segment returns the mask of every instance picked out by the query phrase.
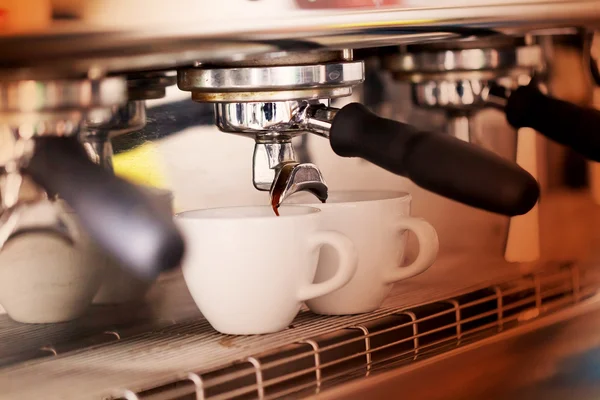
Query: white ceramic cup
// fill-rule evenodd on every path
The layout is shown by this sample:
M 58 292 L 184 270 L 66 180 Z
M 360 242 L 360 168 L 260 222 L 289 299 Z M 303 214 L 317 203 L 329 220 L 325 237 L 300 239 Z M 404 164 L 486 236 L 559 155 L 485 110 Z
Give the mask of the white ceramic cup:
M 21 231 L 8 240 L 0 252 L 0 302 L 13 320 L 26 323 L 51 323 L 68 321 L 77 318 L 85 313 L 100 285 L 103 267 L 96 262 L 95 253 L 90 251 L 93 246 L 89 237 L 82 232 L 75 215 L 61 202 L 53 202 L 46 200 L 25 208 L 21 214 L 18 227 Z M 68 235 L 64 235 L 59 232 L 45 229 L 44 226 L 50 226 L 56 224 L 68 228 Z
M 276 217 L 269 206 L 253 206 L 210 209 L 184 212 L 176 216 L 176 221 L 182 230 L 186 244 L 186 252 L 182 266 L 184 278 L 192 296 L 200 310 L 212 326 L 218 331 L 229 334 L 261 334 L 284 330 L 299 312 L 302 302 L 334 291 L 342 287 L 350 281 L 356 270 L 357 261 L 355 248 L 351 241 L 341 233 L 320 230 L 322 214 L 319 209 L 310 207 L 284 206 L 280 208 L 280 217 Z M 336 271 L 330 278 L 317 284 L 313 284 L 320 247 L 330 248 L 337 258 Z
M 308 307 L 315 313 L 330 315 L 357 314 L 373 311 L 380 307 L 394 283 L 412 277 L 425 271 L 433 264 L 437 256 L 439 244 L 435 229 L 425 220 L 410 216 L 411 195 L 398 192 L 348 191 L 346 192 L 330 192 L 327 203 L 321 205 L 313 196 L 303 193 L 292 196 L 286 203 L 308 205 L 317 204 L 323 215 L 321 228 L 335 230 L 345 234 L 356 246 L 359 261 L 357 271 L 350 283 L 335 292 L 307 301 Z M 326 280 L 335 272 L 337 255 L 326 249 L 322 249 L 314 282 Z M 419 254 L 411 265 L 402 267 L 407 236 L 406 231 L 413 231 L 419 243 Z

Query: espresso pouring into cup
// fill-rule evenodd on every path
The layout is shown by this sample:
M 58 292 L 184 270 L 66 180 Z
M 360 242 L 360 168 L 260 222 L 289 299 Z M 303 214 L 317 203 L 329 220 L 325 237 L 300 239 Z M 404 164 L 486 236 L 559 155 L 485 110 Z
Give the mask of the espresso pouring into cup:
M 322 213 L 318 208 L 298 206 L 281 206 L 281 217 L 274 216 L 270 206 L 251 206 L 189 211 L 177 215 L 176 220 L 182 231 L 188 248 L 182 267 L 186 283 L 194 300 L 203 314 L 213 327 L 220 332 L 230 334 L 261 334 L 283 330 L 290 324 L 300 309 L 302 302 L 325 295 L 339 289 L 348 283 L 356 271 L 357 259 L 355 247 L 345 235 L 332 231 L 320 230 Z M 314 282 L 320 248 L 330 248 L 337 256 L 336 273 L 318 283 Z
M 310 63 L 298 63 L 297 54 L 291 53 L 267 60 L 261 58 L 178 69 L 177 82 L 179 89 L 192 92 L 192 100 L 199 102 L 215 103 L 215 123 L 221 131 L 250 138 L 255 141 L 253 160 L 253 184 L 257 190 L 270 191 L 273 209 L 291 194 L 301 191 L 311 191 L 322 200 L 327 199 L 327 187 L 316 164 L 299 163 L 291 142 L 294 137 L 309 133 L 325 138 L 335 153 L 342 157 L 360 157 L 395 174 L 406 177 L 423 188 L 467 205 L 508 216 L 526 214 L 536 203 L 539 196 L 539 185 L 531 175 L 517 165 L 477 146 L 443 134 L 422 131 L 412 126 L 378 116 L 359 103 L 350 103 L 339 109 L 330 106 L 330 100 L 352 94 L 353 88 L 365 81 L 364 62 L 353 59 L 352 50 L 313 52 Z

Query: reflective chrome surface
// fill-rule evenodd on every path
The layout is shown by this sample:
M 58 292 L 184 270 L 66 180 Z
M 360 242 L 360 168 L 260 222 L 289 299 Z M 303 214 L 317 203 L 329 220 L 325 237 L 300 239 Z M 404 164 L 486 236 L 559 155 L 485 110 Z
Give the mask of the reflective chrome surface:
M 297 101 L 282 101 L 280 102 L 259 102 L 237 103 L 219 103 L 215 105 L 216 123 L 221 131 L 232 133 L 256 135 L 274 137 L 281 136 L 290 137 L 301 133 L 298 128 L 295 118 L 302 108 L 306 107 L 307 102 Z
M 331 124 L 337 112 L 336 108 L 328 107 L 330 100 L 323 99 L 316 101 L 298 101 L 247 103 L 219 103 L 215 105 L 216 115 L 216 123 L 221 131 L 231 133 L 249 135 L 259 137 L 264 141 L 268 138 L 275 139 L 290 138 L 297 135 L 310 132 L 321 136 L 328 137 Z
M 288 196 L 301 191 L 308 191 L 312 193 L 322 201 L 326 201 L 328 190 L 327 185 L 318 167 L 311 163 L 299 163 L 291 141 L 275 142 L 262 142 L 258 140 L 254 148 L 253 161 L 253 182 L 255 189 L 263 191 L 270 191 L 272 199 L 275 192 L 279 192 L 278 207 Z
M 303 109 L 302 114 L 297 117 L 297 121 L 308 131 L 317 135 L 328 138 L 332 123 L 337 113 L 338 109 L 332 107 L 328 107 L 327 104 L 311 104 L 311 105 Z
M 85 131 L 81 134 L 86 136 L 99 133 L 104 131 L 109 132 L 109 136 L 112 137 L 142 129 L 146 123 L 146 114 L 145 101 L 140 100 L 128 101 L 125 105 L 111 107 L 111 117 L 108 121 L 104 119 L 104 115 L 98 116 L 92 112 L 88 114 L 85 124 Z
M 491 48 L 487 47 L 467 49 L 458 49 L 435 51 L 435 46 L 428 50 L 423 44 L 423 52 L 402 54 L 388 59 L 387 67 L 397 74 L 409 74 L 411 81 L 417 82 L 425 78 L 420 74 L 429 74 L 464 71 L 478 71 L 493 70 L 514 69 L 537 70 L 543 65 L 542 49 L 538 46 L 530 46 L 499 48 Z M 484 39 L 478 42 L 482 46 L 491 46 Z
M 125 79 L 118 77 L 109 77 L 111 78 L 71 80 L 29 81 L 0 81 L 0 113 L 15 112 L 45 112 L 69 109 L 86 109 L 108 107 L 125 102 L 127 98 Z
M 267 142 L 263 143 L 259 142 L 254 146 L 253 163 L 253 183 L 255 188 L 259 190 L 266 191 L 271 190 L 276 174 L 276 169 L 281 167 L 284 163 L 297 162 L 296 155 L 292 144 L 289 140 L 282 142 Z
M 295 193 L 303 191 L 308 191 L 318 198 L 320 201 L 325 202 L 328 196 L 328 187 L 319 169 L 313 164 L 285 163 L 278 170 L 271 191 L 271 198 L 276 191 L 280 193 L 279 201 L 277 207 L 288 197 Z
M 200 102 L 215 102 L 216 124 L 221 131 L 253 137 L 257 142 L 254 150 L 253 165 L 253 185 L 259 190 L 270 190 L 272 195 L 276 187 L 282 195 L 280 201 L 292 193 L 302 190 L 312 191 L 320 198 L 326 198 L 327 188 L 317 167 L 311 164 L 298 164 L 291 142 L 292 137 L 309 132 L 327 137 L 331 121 L 335 115 L 335 109 L 328 109 L 329 99 L 352 94 L 352 88 L 364 81 L 364 65 L 362 61 L 352 62 L 353 53 L 350 49 L 339 52 L 323 51 L 274 53 L 264 57 L 253 57 L 223 64 L 217 67 L 211 65 L 178 70 L 178 88 L 192 92 L 192 100 Z
M 527 85 L 531 80 L 532 76 L 522 71 L 515 71 L 512 77 L 509 73 L 505 76 L 491 76 L 486 79 L 473 78 L 455 79 L 451 75 L 446 78 L 441 76 L 436 80 L 425 80 L 411 85 L 413 103 L 417 106 L 423 108 L 444 110 L 448 116 L 448 133 L 462 140 L 471 141 L 475 136 L 472 131 L 469 119 L 476 113 L 488 107 L 498 108 L 502 109 L 502 105 L 495 93 L 499 88 L 510 90 L 522 85 Z M 492 71 L 492 75 L 499 74 Z
M 111 138 L 121 135 L 140 130 L 146 125 L 146 109 L 144 100 L 128 101 L 125 105 L 111 107 L 110 119 L 106 119 L 105 114 L 97 115 L 92 112 L 88 114 L 84 128 L 80 133 L 80 140 L 90 159 L 96 163 L 101 165 L 107 169 L 112 170 L 112 160 L 113 152 Z
M 176 83 L 176 71 L 151 71 L 147 72 L 131 73 L 127 75 L 127 93 L 128 103 L 111 107 L 108 114 L 105 110 L 93 110 L 88 113 L 85 123 L 85 127 L 80 134 L 80 139 L 89 157 L 96 163 L 101 165 L 107 169 L 112 170 L 112 161 L 113 151 L 111 139 L 117 136 L 141 130 L 146 124 L 146 107 L 145 100 L 159 99 L 165 96 L 166 88 Z
M 531 79 L 531 75 L 523 74 L 512 76 L 501 76 L 489 79 L 466 78 L 462 79 L 458 78 L 454 80 L 451 76 L 446 79 L 441 78 L 438 80 L 427 80 L 417 83 L 413 83 L 412 88 L 413 100 L 416 106 L 428 108 L 438 108 L 450 111 L 475 111 L 483 108 L 489 106 L 490 94 L 491 89 L 498 86 L 509 88 L 515 88 L 520 85 L 527 85 Z
M 280 201 L 298 191 L 309 190 L 323 200 L 327 198 L 327 187 L 318 168 L 312 164 L 299 164 L 291 140 L 295 136 L 310 132 L 327 137 L 336 109 L 328 107 L 329 100 L 309 101 L 291 101 L 281 102 L 219 103 L 215 105 L 216 115 L 216 123 L 221 131 L 252 137 L 256 140 L 253 158 L 253 184 L 256 189 L 273 192 L 275 187 L 280 187 L 282 195 Z
M 338 62 L 325 64 L 274 66 L 229 68 L 205 69 L 200 68 L 182 69 L 178 70 L 178 87 L 183 90 L 192 92 L 192 97 L 195 101 L 206 102 L 230 102 L 263 101 L 328 98 L 343 96 L 351 94 L 351 88 L 364 80 L 364 67 L 361 61 L 354 62 Z
M 178 85 L 181 90 L 196 91 L 221 91 L 266 90 L 311 88 L 317 86 L 342 86 L 355 85 L 363 81 L 363 64 L 360 60 L 355 62 L 335 63 L 317 65 L 275 66 L 251 67 L 224 69 L 204 69 L 200 68 L 190 69 L 182 69 L 178 71 Z
M 405 53 L 386 57 L 384 63 L 396 79 L 411 82 L 413 104 L 422 108 L 444 110 L 448 115 L 448 133 L 463 140 L 470 141 L 474 138 L 469 119 L 473 114 L 487 107 L 497 107 L 494 96 L 490 96 L 490 91 L 498 87 L 513 88 L 528 84 L 534 74 L 542 75 L 547 68 L 543 48 L 535 43 L 534 36 L 520 37 L 494 36 L 445 42 L 410 46 L 405 49 Z
M 94 112 L 97 118 L 107 118 L 110 114 L 111 107 L 125 103 L 127 99 L 126 83 L 124 79 L 119 77 L 73 80 L 41 81 L 0 81 L 0 124 L 4 124 L 12 128 L 18 136 L 27 138 L 39 135 L 71 135 L 79 130 L 79 125 L 89 112 Z

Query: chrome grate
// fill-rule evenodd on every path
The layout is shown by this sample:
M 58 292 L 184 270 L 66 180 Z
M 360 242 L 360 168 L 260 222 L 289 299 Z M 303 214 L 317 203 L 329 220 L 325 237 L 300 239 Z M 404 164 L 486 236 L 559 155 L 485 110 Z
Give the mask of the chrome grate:
M 318 392 L 341 382 L 366 376 L 387 369 L 419 361 L 512 328 L 575 304 L 597 293 L 600 281 L 593 270 L 584 270 L 571 265 L 551 269 L 500 284 L 476 290 L 445 300 L 406 309 L 391 309 L 386 315 L 374 316 L 370 319 L 348 324 L 340 328 L 241 359 L 236 362 L 207 370 L 185 371 L 168 383 L 154 386 L 148 383 L 142 390 L 124 389 L 111 398 L 124 399 L 164 400 L 203 399 L 269 399 L 297 397 Z M 198 359 L 199 367 L 204 363 Z

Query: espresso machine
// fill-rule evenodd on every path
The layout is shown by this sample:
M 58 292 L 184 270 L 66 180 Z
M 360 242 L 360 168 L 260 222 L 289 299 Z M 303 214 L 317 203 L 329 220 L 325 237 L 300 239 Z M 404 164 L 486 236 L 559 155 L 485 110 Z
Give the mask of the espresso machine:
M 557 98 L 552 88 L 557 78 L 558 39 L 577 37 L 583 67 L 572 73 L 587 76 L 594 72 L 590 58 L 592 36 L 600 21 L 600 5 L 594 1 L 434 3 L 347 0 L 229 0 L 213 4 L 193 0 L 104 2 L 94 0 L 26 2 L 0 5 L 0 161 L 0 267 L 28 265 L 0 278 L 0 304 L 10 308 L 1 292 L 9 285 L 20 287 L 34 253 L 41 269 L 54 254 L 39 246 L 15 255 L 15 244 L 31 235 L 57 235 L 73 246 L 83 237 L 135 279 L 156 282 L 143 303 L 93 307 L 77 319 L 53 324 L 24 324 L 0 313 L 0 398 L 212 399 L 313 397 L 332 398 L 396 397 L 437 398 L 548 397 L 559 381 L 580 398 L 594 398 L 600 388 L 585 378 L 597 363 L 589 358 L 598 348 L 600 278 L 594 253 L 597 210 L 587 193 L 553 192 L 539 184 L 538 166 L 557 174 L 536 145 L 541 140 L 557 143 L 591 161 L 600 161 L 599 112 L 585 105 Z M 421 203 L 422 208 L 442 208 L 510 223 L 514 233 L 500 234 L 505 245 L 518 244 L 514 230 L 521 226 L 547 238 L 540 255 L 522 262 L 502 254 L 482 254 L 468 229 L 454 233 L 474 245 L 441 255 L 434 271 L 396 288 L 382 309 L 370 314 L 328 318 L 304 311 L 286 331 L 262 337 L 232 337 L 214 332 L 192 304 L 177 269 L 185 255 L 185 244 L 175 223 L 144 188 L 115 174 L 112 143 L 137 133 L 141 139 L 158 124 L 172 124 L 195 108 L 214 108 L 214 133 L 254 141 L 252 156 L 245 154 L 248 187 L 264 193 L 275 210 L 293 194 L 306 191 L 324 203 L 335 186 L 318 158 L 301 157 L 294 143 L 301 137 L 325 151 L 332 163 L 361 159 L 387 179 L 401 179 L 416 193 L 435 197 L 435 203 Z M 372 64 L 386 87 L 371 90 L 382 93 L 408 83 L 412 107 L 444 114 L 445 129 L 431 131 L 360 104 L 370 84 Z M 508 135 L 517 135 L 512 154 L 499 154 L 487 133 L 471 124 L 482 110 L 494 110 Z M 217 146 L 193 147 L 185 143 L 179 147 L 217 180 L 233 179 L 201 161 L 208 152 L 220 152 Z M 76 221 L 30 217 L 30 210 L 40 203 L 63 207 Z M 176 90 L 190 93 L 186 107 L 168 97 Z M 178 138 L 176 128 L 158 135 L 158 143 Z M 170 111 L 155 114 L 152 101 L 163 100 Z M 542 358 L 548 367 L 545 374 L 535 369 Z M 185 184 L 196 185 L 193 172 Z

